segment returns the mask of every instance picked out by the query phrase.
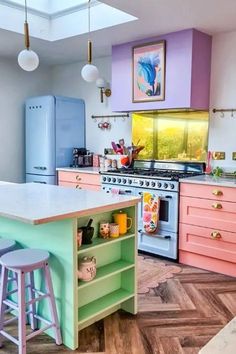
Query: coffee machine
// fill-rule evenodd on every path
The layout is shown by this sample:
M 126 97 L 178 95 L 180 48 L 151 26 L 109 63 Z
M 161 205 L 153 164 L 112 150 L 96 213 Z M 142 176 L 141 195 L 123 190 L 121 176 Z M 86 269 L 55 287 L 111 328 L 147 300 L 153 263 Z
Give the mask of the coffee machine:
M 73 163 L 71 167 L 87 167 L 92 166 L 93 158 L 91 157 L 93 157 L 87 149 L 83 148 L 73 148 Z

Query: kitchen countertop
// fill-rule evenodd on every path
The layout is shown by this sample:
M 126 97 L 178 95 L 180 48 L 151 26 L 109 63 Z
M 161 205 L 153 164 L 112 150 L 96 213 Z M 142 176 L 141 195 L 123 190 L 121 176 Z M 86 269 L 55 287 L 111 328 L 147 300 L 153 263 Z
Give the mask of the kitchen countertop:
M 81 172 L 95 174 L 99 174 L 100 170 L 100 168 L 98 167 L 94 167 L 90 166 L 92 167 L 77 167 L 79 168 L 71 167 L 57 168 L 57 171 L 74 172 Z
M 209 175 L 199 175 L 201 176 L 196 176 L 187 178 L 183 178 L 178 181 L 186 183 L 200 184 L 213 185 L 219 186 L 232 187 L 236 188 L 236 178 L 226 178 L 216 177 Z
M 110 195 L 103 192 L 97 192 L 85 190 L 80 190 L 72 189 L 51 185 L 45 185 L 30 183 L 25 184 L 12 184 L 0 185 L 0 216 L 20 221 L 31 224 L 41 224 L 58 220 L 69 218 L 85 216 L 103 212 L 131 206 L 137 204 L 140 200 L 140 198 L 114 195 Z

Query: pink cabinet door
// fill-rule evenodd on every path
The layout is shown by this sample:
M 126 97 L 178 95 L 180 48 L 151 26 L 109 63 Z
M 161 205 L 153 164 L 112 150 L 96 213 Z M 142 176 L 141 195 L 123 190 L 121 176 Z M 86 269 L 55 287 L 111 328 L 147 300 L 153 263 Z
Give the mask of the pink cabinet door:
M 231 232 L 236 232 L 236 203 L 229 202 L 215 201 L 208 199 L 195 198 L 187 197 L 180 197 L 180 222 L 192 225 L 201 226 L 209 228 L 223 230 Z
M 58 180 L 61 181 L 69 182 L 74 183 L 82 183 L 94 185 L 101 185 L 100 176 L 99 174 L 95 174 L 75 172 L 59 171 L 58 174 Z
M 226 201 L 235 202 L 236 204 L 236 188 L 224 187 L 217 186 L 211 185 L 204 185 L 188 183 L 181 183 L 180 186 L 180 195 L 183 196 L 195 197 L 197 198 L 210 199 L 220 201 Z
M 206 256 L 213 258 L 219 259 L 230 262 L 236 263 L 236 233 L 233 233 L 219 230 L 196 226 L 183 224 L 180 224 L 179 229 L 179 249 L 185 251 Z M 200 267 L 204 265 L 199 265 Z
M 83 189 L 96 191 L 100 191 L 101 190 L 101 186 L 95 185 L 85 184 L 79 183 L 81 184 L 77 183 L 66 182 L 64 181 L 59 181 L 59 186 L 68 187 L 70 188 Z

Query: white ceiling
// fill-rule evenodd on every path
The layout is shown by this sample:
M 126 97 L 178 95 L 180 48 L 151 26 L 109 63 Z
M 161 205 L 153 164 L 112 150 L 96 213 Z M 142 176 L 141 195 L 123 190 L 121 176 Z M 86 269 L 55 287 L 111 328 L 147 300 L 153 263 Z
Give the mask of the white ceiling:
M 99 57 L 109 55 L 113 44 L 119 44 L 134 40 L 189 28 L 196 28 L 210 34 L 236 30 L 236 0 L 102 0 L 102 2 L 126 12 L 138 18 L 139 20 L 93 32 L 92 37 L 94 41 L 94 57 Z M 31 39 L 31 47 L 38 52 L 42 63 L 53 64 L 67 63 L 86 59 L 86 50 L 87 34 L 82 35 L 51 42 L 34 38 Z M 16 56 L 23 46 L 23 36 L 16 33 L 0 29 L 0 56 Z

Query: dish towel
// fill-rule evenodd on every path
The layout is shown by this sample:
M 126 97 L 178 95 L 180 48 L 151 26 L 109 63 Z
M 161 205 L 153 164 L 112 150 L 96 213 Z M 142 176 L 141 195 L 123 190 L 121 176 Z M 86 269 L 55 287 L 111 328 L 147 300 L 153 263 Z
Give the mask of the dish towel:
M 146 233 L 153 233 L 157 230 L 158 226 L 159 217 L 160 201 L 160 197 L 159 197 L 148 192 L 144 192 L 143 195 L 143 221 L 144 229 Z

